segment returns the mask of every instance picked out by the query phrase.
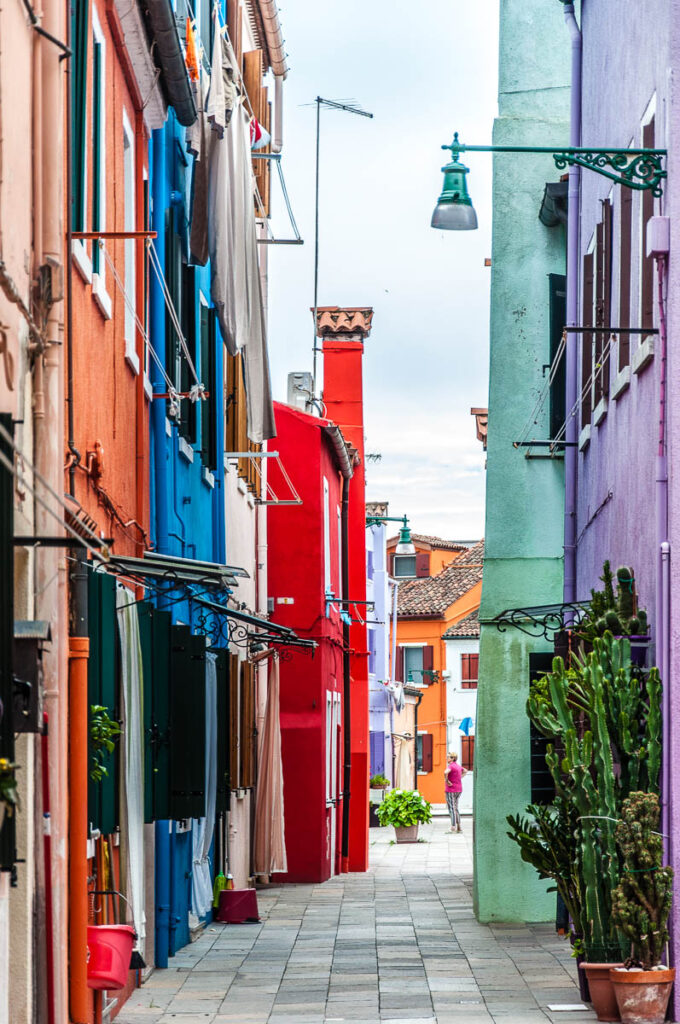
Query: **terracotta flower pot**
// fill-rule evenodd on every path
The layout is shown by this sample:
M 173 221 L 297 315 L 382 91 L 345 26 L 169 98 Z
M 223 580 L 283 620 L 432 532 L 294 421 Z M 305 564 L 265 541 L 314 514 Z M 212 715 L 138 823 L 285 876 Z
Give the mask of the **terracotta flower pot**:
M 396 843 L 412 843 L 417 842 L 419 826 L 420 825 L 416 824 L 411 826 L 395 826 Z
M 610 973 L 611 968 L 619 965 L 608 963 L 584 963 L 579 964 L 579 970 L 585 972 L 592 1004 L 599 1021 L 621 1021 Z
M 675 967 L 656 971 L 633 970 L 617 969 L 609 970 L 619 1010 L 621 1021 L 625 1024 L 664 1024 L 672 987 L 675 979 Z

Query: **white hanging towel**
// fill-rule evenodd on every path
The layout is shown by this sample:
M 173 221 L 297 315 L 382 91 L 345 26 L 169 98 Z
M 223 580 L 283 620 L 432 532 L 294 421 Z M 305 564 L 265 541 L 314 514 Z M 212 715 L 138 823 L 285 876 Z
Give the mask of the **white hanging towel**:
M 205 772 L 206 816 L 195 820 L 192 832 L 192 849 L 193 859 L 192 882 L 192 913 L 199 917 L 205 916 L 211 908 L 213 896 L 209 856 L 210 849 L 212 842 L 216 803 L 217 768 L 217 693 L 216 654 L 208 652 L 206 656 L 206 688 L 205 719 L 206 727 Z

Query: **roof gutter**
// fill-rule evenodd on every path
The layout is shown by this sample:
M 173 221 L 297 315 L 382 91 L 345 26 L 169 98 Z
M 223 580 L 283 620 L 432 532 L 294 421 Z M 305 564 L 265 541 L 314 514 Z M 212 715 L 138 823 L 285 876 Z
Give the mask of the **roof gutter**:
M 168 104 L 174 108 L 179 123 L 186 128 L 193 125 L 197 118 L 197 114 L 173 11 L 169 0 L 142 0 L 153 47 L 152 51 L 157 65 L 161 72 L 161 82 Z
M 349 480 L 353 475 L 356 456 L 351 455 L 346 442 L 339 427 L 334 424 L 328 424 L 323 428 L 333 445 L 338 460 L 340 471 L 344 479 Z
M 256 0 L 263 25 L 270 66 L 274 75 L 283 79 L 287 78 L 288 71 L 282 31 L 276 0 Z

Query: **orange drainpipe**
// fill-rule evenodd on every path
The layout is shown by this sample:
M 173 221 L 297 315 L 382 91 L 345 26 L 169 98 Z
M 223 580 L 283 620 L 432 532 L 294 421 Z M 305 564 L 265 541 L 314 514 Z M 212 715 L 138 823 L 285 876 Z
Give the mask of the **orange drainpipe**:
M 71 1024 L 88 1024 L 90 1017 L 90 994 L 87 983 L 88 866 L 87 861 L 88 808 L 87 802 L 88 744 L 88 674 L 89 638 L 70 636 L 69 641 L 69 1003 Z

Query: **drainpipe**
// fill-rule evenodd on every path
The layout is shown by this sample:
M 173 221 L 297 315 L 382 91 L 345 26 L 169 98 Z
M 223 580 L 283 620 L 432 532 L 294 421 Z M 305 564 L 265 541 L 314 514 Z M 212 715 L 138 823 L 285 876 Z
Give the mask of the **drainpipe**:
M 578 335 L 568 331 L 566 349 L 566 421 L 564 543 L 564 601 L 569 602 L 576 601 L 576 521 L 577 507 L 578 437 L 579 423 L 577 402 L 578 398 Z M 578 320 L 579 272 L 579 223 L 580 167 L 574 166 L 569 168 L 568 187 L 567 284 L 566 309 L 567 327 L 577 326 Z M 581 127 L 581 85 L 582 37 L 575 17 L 573 3 L 568 3 L 564 7 L 565 21 L 571 34 L 571 84 L 570 147 L 580 147 Z
M 417 701 L 415 706 L 414 719 L 414 791 L 418 791 L 418 776 L 417 753 L 418 721 L 418 710 L 423 698 L 423 693 L 417 693 Z
M 343 615 L 343 739 L 344 743 L 342 838 L 341 847 L 341 872 L 346 873 L 349 869 L 349 842 L 351 763 L 351 690 L 350 667 L 350 628 L 348 615 Z M 349 492 L 350 476 L 343 473 L 341 519 L 342 543 L 342 586 L 343 600 L 347 600 L 349 593 Z
M 155 965 L 160 968 L 167 968 L 169 952 L 170 898 L 170 821 L 160 820 L 155 823 Z M 165 400 L 152 398 L 151 409 L 155 503 L 155 526 L 156 548 L 160 553 L 168 553 L 168 441 L 165 423 Z M 165 171 L 165 129 L 153 131 L 151 176 L 154 201 L 153 227 L 157 234 L 156 243 L 160 261 L 164 264 L 165 244 L 165 213 L 169 200 Z M 150 339 L 160 358 L 164 360 L 165 316 L 165 303 L 156 276 L 152 275 L 150 301 Z M 152 359 L 150 368 L 154 392 L 166 392 L 165 383 L 156 362 Z

